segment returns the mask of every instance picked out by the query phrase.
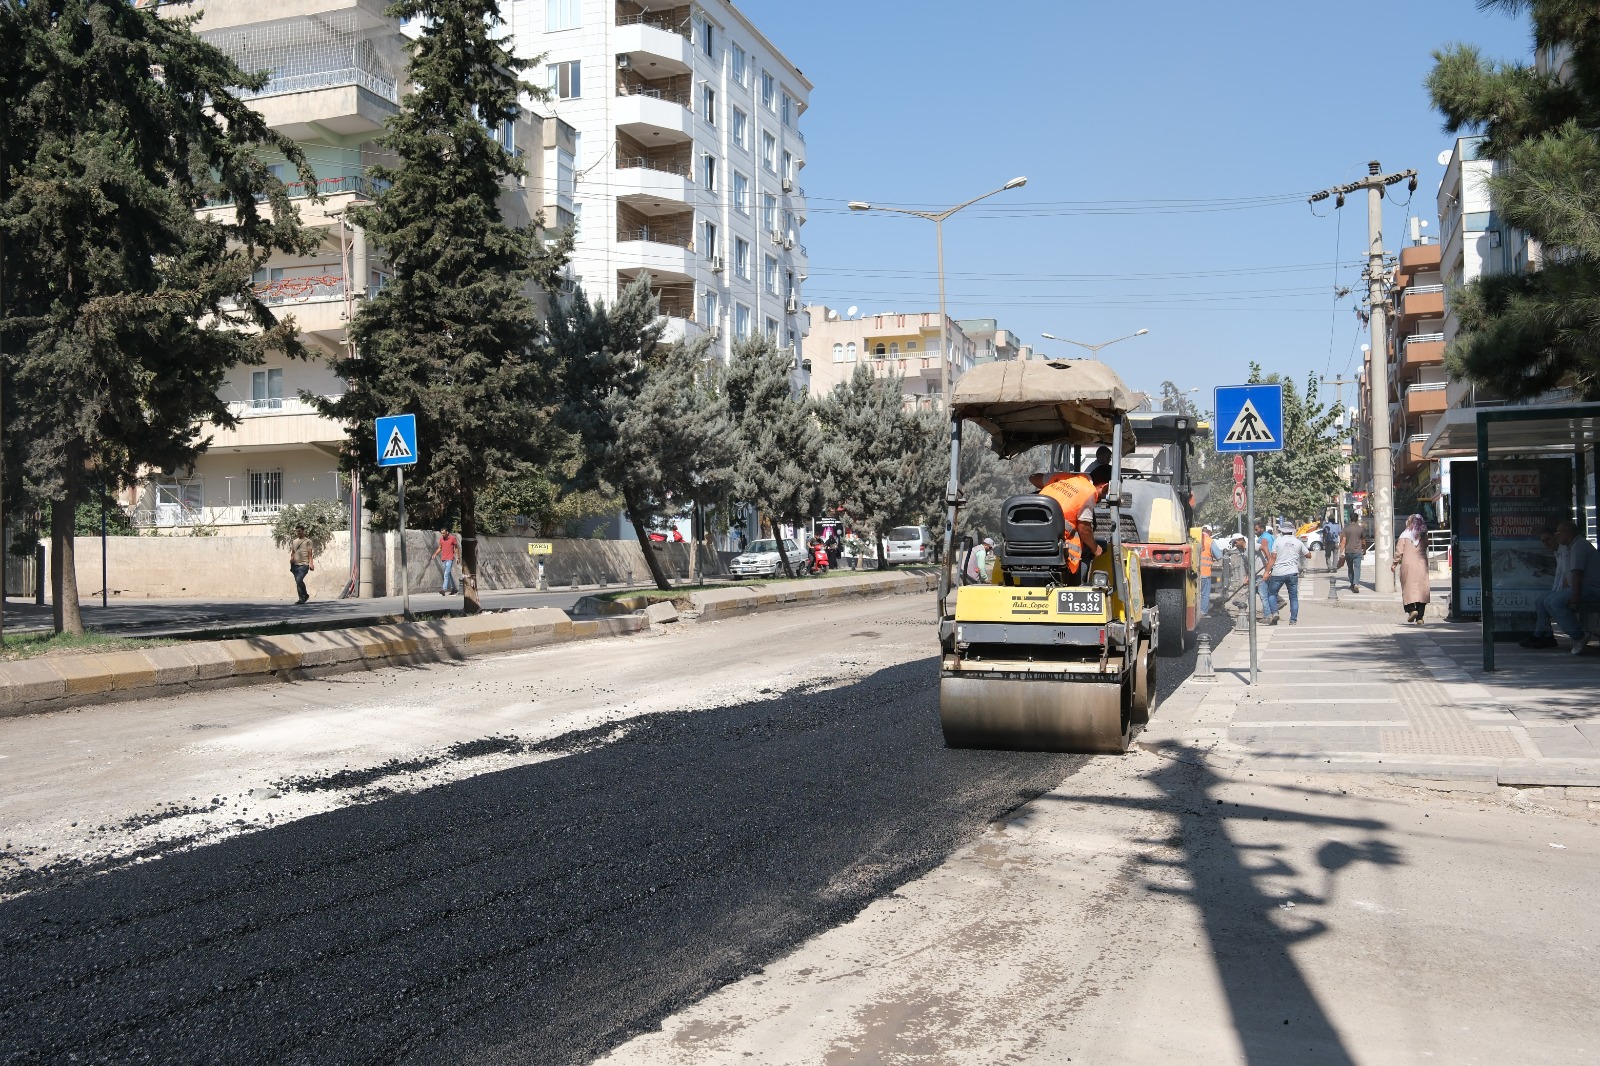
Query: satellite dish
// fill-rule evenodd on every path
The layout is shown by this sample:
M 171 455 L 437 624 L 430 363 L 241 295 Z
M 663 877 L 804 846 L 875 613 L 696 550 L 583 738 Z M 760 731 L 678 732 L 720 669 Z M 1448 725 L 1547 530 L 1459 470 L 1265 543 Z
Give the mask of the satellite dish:
M 1440 152 L 1436 160 L 1439 165 L 1444 166 L 1448 164 L 1452 155 L 1452 150 L 1447 149 Z
M 835 321 L 839 320 L 839 313 L 835 310 L 830 309 L 827 313 L 827 320 L 831 321 Z
M 852 304 L 845 312 L 845 317 L 848 319 L 856 317 L 858 313 L 858 307 Z

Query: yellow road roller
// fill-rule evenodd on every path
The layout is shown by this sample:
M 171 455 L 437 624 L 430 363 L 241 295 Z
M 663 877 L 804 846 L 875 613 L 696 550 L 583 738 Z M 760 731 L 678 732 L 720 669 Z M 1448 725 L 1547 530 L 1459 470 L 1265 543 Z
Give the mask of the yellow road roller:
M 939 608 L 941 659 L 940 710 L 944 738 L 948 747 L 1119 754 L 1125 752 L 1135 729 L 1146 721 L 1157 699 L 1152 648 L 1159 642 L 1159 613 L 1144 603 L 1138 555 L 1124 543 L 1129 503 L 1122 486 L 1122 461 L 1137 445 L 1125 416 L 1137 401 L 1109 366 L 1096 360 L 1052 361 L 1018 360 L 980 365 L 959 378 L 950 395 L 950 462 Z M 1064 534 L 1073 519 L 1052 496 L 1025 491 L 1004 500 L 992 583 L 954 586 L 954 536 L 962 497 L 960 480 L 962 435 L 973 426 L 985 432 L 994 451 L 1006 459 L 1035 449 L 1052 456 L 1051 466 L 1107 444 L 1113 456 L 1098 526 L 1109 529 L 1109 544 L 1073 571 Z

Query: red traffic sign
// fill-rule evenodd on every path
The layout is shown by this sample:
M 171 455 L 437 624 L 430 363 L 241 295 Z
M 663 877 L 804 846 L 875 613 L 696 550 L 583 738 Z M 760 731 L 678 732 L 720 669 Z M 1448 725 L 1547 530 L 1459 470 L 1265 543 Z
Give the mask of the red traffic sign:
M 1233 502 L 1236 512 L 1243 513 L 1246 509 L 1246 499 L 1244 487 L 1240 485 L 1235 485 L 1233 493 Z
M 1243 455 L 1235 455 L 1233 459 L 1233 474 L 1236 485 L 1242 485 L 1245 480 L 1245 463 Z

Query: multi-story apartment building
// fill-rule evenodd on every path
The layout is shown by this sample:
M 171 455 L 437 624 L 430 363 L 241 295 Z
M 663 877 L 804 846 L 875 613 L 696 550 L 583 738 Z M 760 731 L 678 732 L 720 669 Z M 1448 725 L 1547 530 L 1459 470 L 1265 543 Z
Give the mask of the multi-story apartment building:
M 725 359 L 735 340 L 761 333 L 794 352 L 798 367 L 809 322 L 800 295 L 808 264 L 802 231 L 808 209 L 799 177 L 808 157 L 800 124 L 813 85 L 729 0 L 514 0 L 507 12 L 518 55 L 541 59 L 542 69 L 529 75 L 547 85 L 554 97 L 549 109 L 575 131 L 572 148 L 553 150 L 549 173 L 563 200 L 550 223 L 578 227 L 571 272 L 590 298 L 612 303 L 620 290 L 646 272 L 660 298 L 670 338 L 713 332 L 716 352 Z
M 401 27 L 385 15 L 386 0 L 303 0 L 267 5 L 241 0 L 207 0 L 195 32 L 233 57 L 247 71 L 269 70 L 268 84 L 247 98 L 270 126 L 297 142 L 317 175 L 313 190 L 285 163 L 277 164 L 297 203 L 301 222 L 319 238 L 318 250 L 306 257 L 275 256 L 258 274 L 256 294 L 277 313 L 294 318 L 299 337 L 313 355 L 305 362 L 273 357 L 261 366 L 237 366 L 228 376 L 221 395 L 240 422 L 234 429 L 208 429 L 212 444 L 191 469 L 156 472 L 138 490 L 132 502 L 136 523 L 156 527 L 210 525 L 222 532 L 257 530 L 284 506 L 320 498 L 343 499 L 349 485 L 337 471 L 347 435 L 341 425 L 318 415 L 302 394 L 336 398 L 345 388 L 327 360 L 345 351 L 347 325 L 360 301 L 385 283 L 385 261 L 345 216 L 350 206 L 370 201 L 376 187 L 368 174 L 373 164 L 396 162 L 374 145 L 387 119 L 397 113 L 406 78 L 407 57 Z M 521 188 L 509 189 L 502 204 L 508 223 L 527 224 L 541 206 L 549 213 L 559 207 L 553 190 L 549 205 L 535 199 L 544 187 L 545 145 L 561 142 L 561 126 L 529 114 L 496 134 L 505 149 L 520 154 L 530 173 Z M 208 211 L 232 211 L 221 203 Z
M 958 320 L 957 324 L 965 335 L 973 341 L 978 351 L 976 361 L 980 363 L 1032 358 L 1032 346 L 1025 343 L 1013 332 L 999 327 L 995 318 Z
M 812 322 L 810 390 L 813 396 L 828 395 L 838 383 L 848 380 L 859 362 L 867 362 L 878 376 L 896 374 L 902 377 L 906 403 L 909 408 L 932 408 L 942 403 L 943 348 L 939 312 L 892 312 L 847 319 L 828 307 L 817 305 L 806 309 Z M 946 320 L 944 333 L 949 337 L 952 380 L 979 361 L 980 347 L 955 320 Z

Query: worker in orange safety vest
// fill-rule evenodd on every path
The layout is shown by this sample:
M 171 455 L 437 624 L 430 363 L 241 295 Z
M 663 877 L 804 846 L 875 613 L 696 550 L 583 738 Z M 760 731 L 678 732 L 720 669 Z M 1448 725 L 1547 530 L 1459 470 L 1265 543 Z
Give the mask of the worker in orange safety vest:
M 1030 482 L 1038 493 L 1055 499 L 1061 507 L 1065 524 L 1064 534 L 1067 550 L 1068 570 L 1077 577 L 1086 554 L 1091 561 L 1102 550 L 1094 538 L 1093 506 L 1104 498 L 1111 472 L 1110 465 L 1096 466 L 1089 474 L 1070 472 L 1054 473 L 1043 467 L 1031 475 Z
M 1209 613 L 1211 599 L 1213 568 L 1213 545 L 1212 526 L 1206 525 L 1201 527 L 1200 542 L 1199 577 L 1199 613 L 1204 615 Z

